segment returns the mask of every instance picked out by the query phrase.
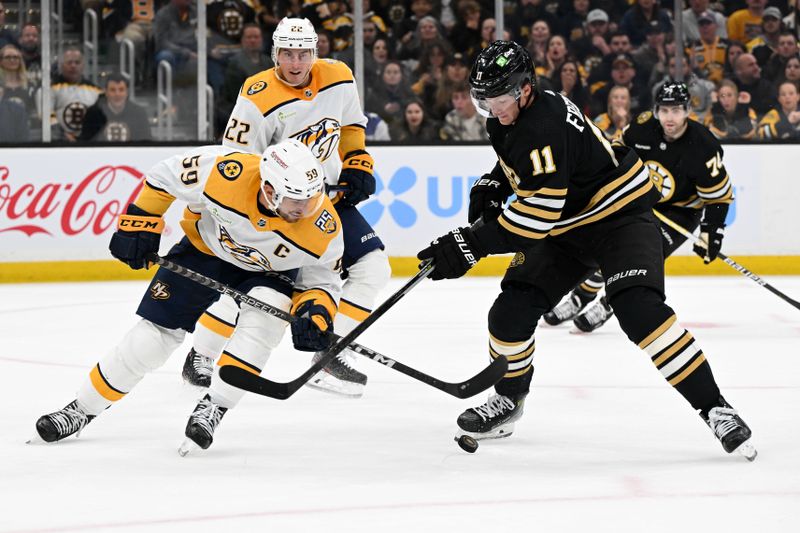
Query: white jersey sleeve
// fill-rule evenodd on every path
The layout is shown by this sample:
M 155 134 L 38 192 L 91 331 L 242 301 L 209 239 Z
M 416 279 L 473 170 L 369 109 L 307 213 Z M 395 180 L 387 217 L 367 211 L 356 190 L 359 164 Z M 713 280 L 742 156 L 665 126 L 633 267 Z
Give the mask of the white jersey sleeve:
M 145 176 L 146 182 L 152 187 L 164 191 L 178 199 L 191 204 L 197 203 L 201 200 L 206 183 L 213 170 L 218 157 L 232 151 L 228 148 L 216 145 L 193 148 L 183 154 L 171 157 L 158 163 L 148 170 Z

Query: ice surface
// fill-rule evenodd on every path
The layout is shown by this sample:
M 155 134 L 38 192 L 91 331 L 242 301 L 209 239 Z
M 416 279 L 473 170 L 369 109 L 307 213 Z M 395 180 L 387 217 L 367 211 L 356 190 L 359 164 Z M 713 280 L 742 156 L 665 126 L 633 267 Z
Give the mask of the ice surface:
M 468 400 L 456 399 L 364 359 L 357 366 L 371 377 L 363 399 L 351 401 L 305 388 L 285 402 L 249 395 L 225 417 L 209 451 L 182 459 L 176 452 L 199 392 L 181 383 L 180 368 L 188 343 L 124 399 L 90 424 L 80 437 L 52 445 L 26 445 L 38 416 L 68 404 L 89 369 L 135 321 L 134 312 L 145 285 L 139 282 L 66 284 L 0 285 L 0 509 L 0 531 L 327 531 L 331 532 L 444 531 L 640 532 L 797 532 L 800 522 L 800 312 L 748 280 L 737 278 L 669 278 L 667 299 L 707 355 L 722 390 L 752 428 L 759 455 L 754 464 L 727 454 L 680 396 L 666 384 L 644 354 L 626 340 L 614 319 L 592 335 L 571 335 L 566 327 L 538 329 L 533 391 L 513 437 L 483 444 L 473 456 L 462 451 L 453 440 L 455 419 L 464 408 L 484 402 L 484 395 Z M 498 279 L 469 279 L 449 282 L 424 282 L 362 336 L 361 343 L 443 379 L 457 382 L 487 364 L 485 317 L 498 289 Z M 293 352 L 286 342 L 273 355 L 265 370 L 274 378 L 291 379 L 309 364 L 309 356 Z M 800 278 L 776 277 L 769 281 L 795 298 L 800 297 Z M 393 280 L 386 295 L 403 281 Z

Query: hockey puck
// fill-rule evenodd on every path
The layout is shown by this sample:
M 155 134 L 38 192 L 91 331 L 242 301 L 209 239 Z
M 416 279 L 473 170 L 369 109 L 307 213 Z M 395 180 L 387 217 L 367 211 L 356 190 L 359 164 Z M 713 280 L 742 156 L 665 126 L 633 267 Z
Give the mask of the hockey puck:
M 457 442 L 460 448 L 469 453 L 475 453 L 479 446 L 477 441 L 473 437 L 466 435 L 462 435 L 456 439 Z

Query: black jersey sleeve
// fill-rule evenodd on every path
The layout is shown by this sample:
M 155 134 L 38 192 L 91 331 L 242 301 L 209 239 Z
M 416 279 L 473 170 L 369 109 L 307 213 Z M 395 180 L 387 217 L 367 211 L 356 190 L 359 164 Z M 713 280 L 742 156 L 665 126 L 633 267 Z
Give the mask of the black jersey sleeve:
M 732 185 L 729 174 L 723 163 L 723 150 L 718 140 L 712 135 L 708 129 L 698 123 L 692 124 L 696 130 L 697 148 L 692 155 L 692 173 L 695 177 L 696 188 L 699 198 L 706 204 L 730 204 L 734 198 Z

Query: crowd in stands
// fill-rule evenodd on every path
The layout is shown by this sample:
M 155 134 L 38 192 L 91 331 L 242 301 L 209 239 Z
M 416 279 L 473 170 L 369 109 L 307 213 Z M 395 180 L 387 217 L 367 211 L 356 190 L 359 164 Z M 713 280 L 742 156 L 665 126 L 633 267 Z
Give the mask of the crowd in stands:
M 682 15 L 683 42 L 676 43 L 671 0 L 508 0 L 504 2 L 505 37 L 526 46 L 534 60 L 541 88 L 566 94 L 612 139 L 641 114 L 650 110 L 658 87 L 678 75 L 677 53 L 691 95 L 692 117 L 706 124 L 719 139 L 800 139 L 800 67 L 794 0 L 688 0 Z M 471 101 L 467 80 L 474 56 L 495 38 L 494 0 L 357 0 L 364 2 L 364 77 L 369 140 L 405 143 L 432 143 L 487 140 L 484 121 Z M 138 77 L 130 81 L 112 72 L 97 86 L 86 78 L 84 53 L 77 47 L 67 45 L 52 67 L 53 138 L 69 142 L 150 140 L 155 110 L 129 100 L 129 82 L 153 89 L 156 65 L 163 60 L 171 65 L 180 106 L 170 112 L 193 116 L 197 58 L 196 0 L 65 0 L 69 20 L 81 21 L 82 9 L 96 9 L 101 23 L 101 49 L 114 61 L 123 38 L 135 43 Z M 271 66 L 271 33 L 283 16 L 308 17 L 319 33 L 319 57 L 337 59 L 355 67 L 352 0 L 207 0 L 207 81 L 215 95 L 215 133 L 221 133 L 245 78 Z M 41 43 L 38 24 L 30 23 L 11 31 L 5 21 L 5 10 L 0 3 L 0 142 L 28 140 L 30 127 L 40 123 Z

